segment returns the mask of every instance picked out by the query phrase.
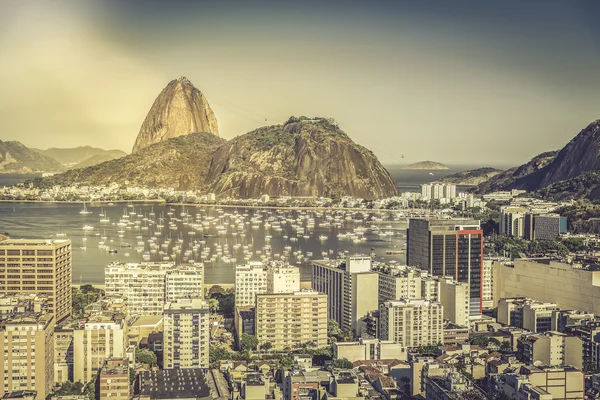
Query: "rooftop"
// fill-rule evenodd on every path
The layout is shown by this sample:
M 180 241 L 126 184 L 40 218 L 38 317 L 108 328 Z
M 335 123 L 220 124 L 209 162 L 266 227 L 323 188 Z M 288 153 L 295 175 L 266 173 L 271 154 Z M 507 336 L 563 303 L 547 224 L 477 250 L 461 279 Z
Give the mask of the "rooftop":
M 0 240 L 0 246 L 58 246 L 71 243 L 70 239 L 7 239 L 3 240 Z
M 142 396 L 148 396 L 152 399 L 195 398 L 210 397 L 210 389 L 206 383 L 203 371 L 199 368 L 193 369 L 178 369 L 149 371 L 145 371 L 140 373 L 139 394 Z

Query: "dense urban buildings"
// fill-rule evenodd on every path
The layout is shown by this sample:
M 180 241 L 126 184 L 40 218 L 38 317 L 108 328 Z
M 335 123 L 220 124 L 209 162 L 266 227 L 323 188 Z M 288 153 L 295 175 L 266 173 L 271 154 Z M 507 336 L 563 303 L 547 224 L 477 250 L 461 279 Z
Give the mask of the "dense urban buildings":
M 13 300 L 17 300 L 17 305 L 12 307 L 12 312 L 5 312 L 0 320 L 0 396 L 4 396 L 10 393 L 28 390 L 36 391 L 39 398 L 44 398 L 49 394 L 54 382 L 54 348 L 53 331 L 55 323 L 54 315 L 50 311 L 50 307 L 44 295 L 34 296 L 14 293 L 10 295 Z
M 278 350 L 290 349 L 306 343 L 312 343 L 314 347 L 319 348 L 327 346 L 327 295 L 312 291 L 305 290 L 291 293 L 258 294 L 256 298 L 255 320 L 256 326 L 255 330 L 259 345 L 270 343 L 273 349 Z
M 467 282 L 470 287 L 470 314 L 476 314 L 481 313 L 483 299 L 482 295 L 483 255 L 483 232 L 480 228 L 480 221 L 455 219 L 446 220 L 434 219 L 429 220 L 423 219 L 410 219 L 407 234 L 407 265 L 419 267 L 435 276 L 449 276 L 461 282 Z
M 379 274 L 371 269 L 371 258 L 362 256 L 349 256 L 344 260 L 331 260 L 313 261 L 312 289 L 327 295 L 328 309 L 327 316 L 336 321 L 342 328 L 353 331 L 357 336 L 361 336 L 362 330 L 362 320 L 371 311 L 378 310 L 378 302 Z
M 207 303 L 201 299 L 187 299 L 166 303 L 164 310 L 164 369 L 198 368 L 208 368 L 209 358 L 209 343 L 210 313 Z
M 235 280 L 235 306 L 237 307 L 249 305 L 255 305 L 256 298 L 256 294 L 267 292 L 267 268 L 260 262 L 252 262 L 245 265 L 239 266 L 236 267 Z
M 48 295 L 48 302 L 49 312 L 53 314 L 57 322 L 71 315 L 72 301 L 71 297 L 72 271 L 71 241 L 67 239 L 45 240 L 17 239 L 0 240 L 0 293 L 14 294 L 21 293 L 32 293 Z
M 203 295 L 203 266 L 198 264 L 182 266 L 177 266 L 172 263 L 130 263 L 126 264 L 114 263 L 105 268 L 106 296 L 124 296 L 127 300 L 130 315 L 161 315 L 166 301 L 174 301 L 180 298 L 193 298 Z
M 494 262 L 494 296 L 496 304 L 501 298 L 529 297 L 538 301 L 553 303 L 560 309 L 588 311 L 600 316 L 600 271 L 593 267 L 587 267 L 580 265 L 571 265 L 546 258 L 542 259 L 516 259 L 512 264 L 503 264 L 499 262 Z

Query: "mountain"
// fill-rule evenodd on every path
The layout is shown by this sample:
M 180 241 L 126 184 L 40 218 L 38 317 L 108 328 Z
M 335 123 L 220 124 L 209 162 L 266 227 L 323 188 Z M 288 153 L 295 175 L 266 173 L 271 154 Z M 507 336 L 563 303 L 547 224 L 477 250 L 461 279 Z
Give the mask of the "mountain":
M 437 181 L 439 183 L 450 183 L 460 185 L 470 185 L 474 186 L 479 185 L 503 172 L 502 170 L 494 168 L 488 167 L 482 167 L 484 168 L 479 168 L 460 172 L 450 175 L 444 177 Z
M 120 150 L 106 150 L 89 146 L 79 146 L 81 147 L 69 148 L 52 148 L 44 150 L 32 148 L 31 150 L 52 158 L 64 165 L 70 167 L 83 162 L 95 156 L 103 156 L 104 160 L 119 158 L 127 154 Z
M 551 151 L 542 153 L 534 157 L 527 163 L 519 167 L 512 168 L 505 171 L 480 184 L 478 187 L 478 193 L 486 193 L 501 190 L 507 190 L 515 188 L 524 179 L 526 179 L 544 168 L 554 160 L 558 152 L 556 151 Z
M 101 163 L 87 168 L 77 169 L 72 169 L 59 175 L 35 181 L 41 186 L 61 185 L 65 186 L 74 184 L 89 185 L 108 185 L 112 183 L 127 184 L 134 186 L 143 186 L 153 188 L 163 188 L 172 187 L 178 190 L 197 189 L 203 189 L 205 181 L 213 152 L 226 141 L 211 133 L 194 133 L 153 144 L 134 153 L 121 158 Z
M 123 154 L 116 155 L 118 153 L 111 153 L 108 151 L 103 154 L 98 154 L 88 158 L 84 160 L 79 163 L 68 168 L 71 169 L 77 169 L 90 167 L 101 163 L 117 159 L 127 155 L 126 153 L 115 149 L 115 152 L 119 152 Z
M 186 77 L 181 78 L 170 82 L 161 92 L 155 100 L 144 121 L 137 136 L 132 152 L 136 152 L 153 144 L 172 138 L 196 132 L 207 132 L 219 136 L 218 127 L 216 118 L 205 97 Z
M 17 141 L 8 141 L 4 142 L 0 140 L 0 173 L 24 174 L 44 172 L 55 172 L 64 170 L 64 167 L 58 162 L 52 158 L 34 151 Z
M 420 162 L 414 163 L 403 168 L 405 169 L 422 170 L 444 170 L 449 169 L 448 167 L 443 164 L 437 162 L 429 161 L 424 161 Z
M 585 128 L 558 152 L 544 153 L 526 164 L 520 167 L 510 174 L 510 170 L 504 173 L 504 178 L 496 182 L 492 179 L 478 188 L 479 192 L 483 193 L 495 190 L 520 189 L 537 192 L 538 196 L 556 200 L 578 198 L 600 199 L 600 120 L 596 120 Z
M 331 197 L 347 195 L 369 199 L 395 196 L 398 192 L 394 180 L 372 152 L 354 143 L 337 125 L 333 120 L 324 118 L 291 117 L 285 124 L 263 127 L 233 139 L 218 148 L 212 159 L 207 179 L 210 191 L 222 197 L 257 198 L 264 193 L 273 196 L 326 196 Z

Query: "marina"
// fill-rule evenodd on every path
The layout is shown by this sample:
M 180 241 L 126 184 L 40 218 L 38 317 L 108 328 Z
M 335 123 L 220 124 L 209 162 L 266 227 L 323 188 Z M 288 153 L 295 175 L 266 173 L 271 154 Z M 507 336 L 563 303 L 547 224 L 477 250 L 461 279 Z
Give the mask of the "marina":
M 63 204 L 47 203 L 1 203 L 0 208 L 0 224 L 7 233 L 16 238 L 50 237 L 71 239 L 73 246 L 73 283 L 102 283 L 104 279 L 104 267 L 112 262 L 151 262 L 202 263 L 205 267 L 206 283 L 232 283 L 234 279 L 234 267 L 251 261 L 283 260 L 300 267 L 302 280 L 310 280 L 312 259 L 332 259 L 355 253 L 369 254 L 375 259 L 403 263 L 406 238 L 406 217 L 399 212 L 368 210 L 359 211 L 333 210 L 227 208 L 223 207 L 117 203 L 100 205 L 76 203 Z

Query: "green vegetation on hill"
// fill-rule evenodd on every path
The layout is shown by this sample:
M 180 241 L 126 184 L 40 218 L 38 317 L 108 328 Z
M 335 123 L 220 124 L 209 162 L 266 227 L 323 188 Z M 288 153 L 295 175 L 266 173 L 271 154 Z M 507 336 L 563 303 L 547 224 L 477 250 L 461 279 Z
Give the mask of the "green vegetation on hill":
M 449 175 L 440 179 L 439 182 L 444 183 L 450 183 L 462 185 L 478 185 L 490 179 L 504 171 L 494 168 L 488 167 L 484 167 L 475 169 L 459 172 L 455 174 Z

